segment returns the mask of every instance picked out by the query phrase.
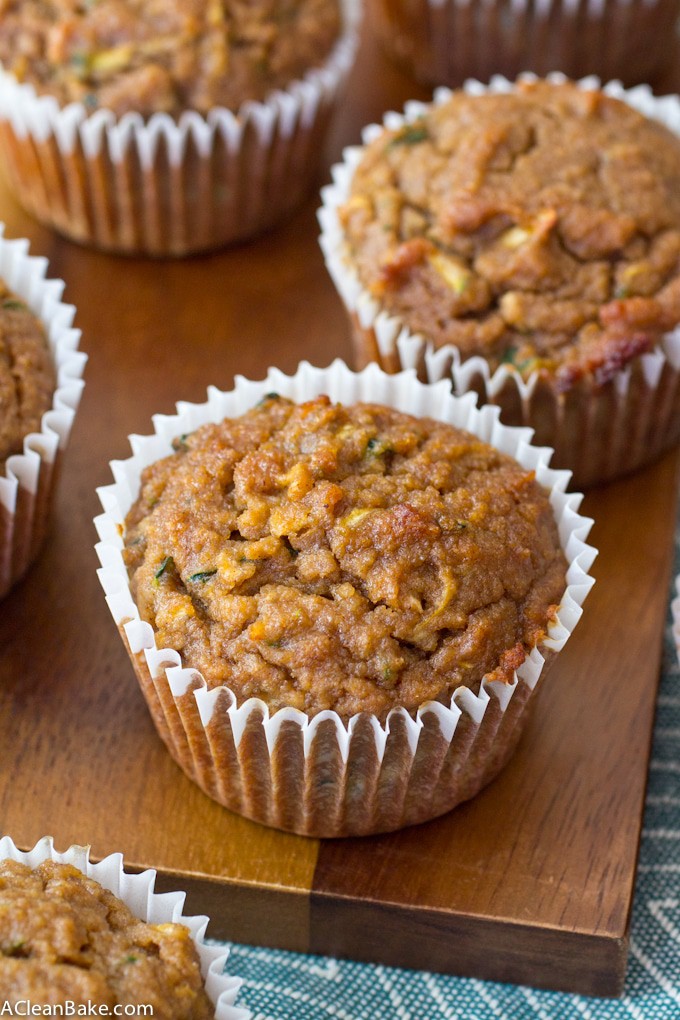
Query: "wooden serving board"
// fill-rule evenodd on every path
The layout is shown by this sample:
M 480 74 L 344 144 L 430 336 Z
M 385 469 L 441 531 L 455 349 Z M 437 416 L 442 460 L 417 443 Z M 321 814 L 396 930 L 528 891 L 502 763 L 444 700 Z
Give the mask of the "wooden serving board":
M 128 456 L 127 434 L 149 431 L 152 412 L 171 413 L 176 399 L 203 400 L 208 383 L 228 389 L 236 372 L 259 378 L 270 363 L 290 372 L 303 357 L 321 365 L 350 353 L 347 322 L 318 252 L 314 197 L 288 225 L 257 241 L 226 252 L 179 262 L 126 261 L 76 247 L 35 224 L 0 187 L 0 213 L 9 235 L 30 237 L 33 252 L 50 257 L 50 275 L 64 277 L 90 359 L 85 392 L 65 463 L 52 534 L 37 566 L 0 606 L 0 828 L 24 847 L 50 832 L 59 848 L 89 841 L 95 857 L 122 850 L 129 866 L 159 868 L 161 886 L 189 889 L 189 909 L 210 914 L 213 937 L 590 993 L 615 995 L 622 987 L 667 595 L 676 507 L 676 455 L 641 474 L 588 495 L 583 508 L 597 520 L 590 540 L 601 549 L 593 571 L 598 578 L 577 631 L 551 673 L 519 750 L 506 771 L 479 798 L 435 822 L 387 836 L 327 843 L 268 830 L 230 814 L 202 794 L 175 766 L 156 735 L 97 581 L 92 518 L 100 511 L 94 487 L 110 482 L 109 459 Z M 338 158 L 341 145 L 358 140 L 359 126 L 425 93 L 386 64 L 367 32 L 345 107 L 330 140 L 326 161 Z

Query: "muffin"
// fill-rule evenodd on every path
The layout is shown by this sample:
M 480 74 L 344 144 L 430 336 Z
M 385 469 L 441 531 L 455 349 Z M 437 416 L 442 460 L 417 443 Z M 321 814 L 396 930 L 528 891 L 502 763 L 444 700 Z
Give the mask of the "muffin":
M 54 1004 L 70 1001 L 84 1006 L 89 1001 L 102 1006 L 152 1004 L 154 1016 L 205 1020 L 214 1017 L 214 1010 L 204 989 L 197 952 L 186 926 L 170 923 L 154 926 L 139 920 L 119 899 L 71 865 L 45 861 L 36 868 L 11 860 L 0 862 L 0 979 L 5 997 Z
M 55 854 L 50 837 L 40 841 L 32 851 L 23 855 L 6 836 L 0 842 L 0 982 L 5 1002 L 14 1007 L 26 1002 L 41 1006 L 108 1009 L 112 1014 L 144 1003 L 160 1020 L 247 1020 L 249 1012 L 232 1007 L 240 982 L 223 974 L 226 953 L 202 944 L 206 918 L 182 918 L 183 894 L 159 897 L 153 893 L 154 871 L 132 876 L 123 873 L 119 855 L 113 855 L 97 865 L 89 864 L 88 848 L 72 847 L 64 854 Z
M 93 4 L 74 4 L 68 0 L 3 0 L 0 58 L 5 69 L 20 81 L 31 83 L 39 94 L 53 95 L 62 107 L 74 102 L 84 104 L 88 110 L 109 109 L 118 117 L 133 111 L 147 118 L 162 111 L 176 119 L 189 108 L 205 116 L 216 106 L 234 110 L 247 100 L 262 101 L 274 89 L 282 89 L 325 61 L 339 37 L 341 27 L 338 0 L 261 0 L 256 4 L 203 3 L 196 0 L 100 0 Z
M 388 370 L 414 365 L 430 380 L 451 374 L 458 393 L 470 389 L 500 406 L 503 422 L 533 426 L 537 442 L 555 447 L 555 464 L 574 471 L 574 484 L 582 487 L 618 476 L 651 460 L 680 439 L 680 333 L 680 106 L 676 99 L 655 100 L 645 89 L 626 94 L 616 87 L 602 91 L 567 82 L 525 80 L 437 95 L 434 105 L 411 104 L 404 118 L 388 115 L 384 129 L 369 129 L 363 150 L 348 150 L 335 185 L 324 192 L 322 243 L 330 270 L 351 314 L 358 364 L 375 359 Z
M 25 435 L 39 430 L 42 417 L 52 405 L 53 394 L 56 387 L 56 369 L 49 350 L 45 327 L 24 301 L 14 293 L 0 279 L 0 407 L 2 411 L 0 422 L 0 470 L 4 471 L 8 456 L 21 452 Z
M 477 412 L 472 400 L 451 398 L 446 382 L 428 388 L 408 374 L 392 379 L 373 367 L 357 377 L 338 362 L 328 370 L 301 369 L 292 379 L 272 371 L 263 384 L 240 382 L 233 394 L 210 391 L 208 405 L 184 405 L 178 418 L 157 419 L 161 437 L 151 437 L 115 473 L 128 484 L 100 491 L 107 514 L 97 520 L 102 582 L 158 729 L 176 760 L 204 790 L 227 807 L 264 823 L 309 835 L 334 836 L 386 831 L 436 816 L 473 795 L 495 776 L 513 750 L 543 663 L 565 642 L 591 580 L 585 575 L 592 553 L 574 533 L 584 522 L 563 492 L 568 478 L 545 467 L 546 453 L 527 446 L 525 433 L 500 427 L 493 409 Z
M 586 6 L 548 1 L 533 5 L 524 0 L 509 5 L 501 0 L 374 0 L 376 26 L 387 53 L 421 81 L 431 85 L 459 86 L 470 76 L 486 82 L 496 73 L 512 77 L 529 70 L 543 75 L 558 70 L 574 78 L 593 73 L 605 79 L 616 78 L 629 85 L 651 81 L 668 67 L 676 53 L 675 30 L 680 11 L 676 0 L 614 0 L 610 3 L 590 3 Z
M 339 0 L 262 0 L 242 5 L 229 2 L 102 0 L 95 4 L 3 0 L 0 10 L 0 139 L 11 183 L 22 203 L 36 216 L 76 240 L 114 251 L 158 255 L 179 255 L 236 241 L 257 234 L 292 212 L 309 190 L 316 172 L 323 135 L 355 50 L 356 0 L 341 8 Z
M 0 598 L 23 575 L 37 555 L 45 536 L 61 458 L 66 445 L 83 386 L 81 378 L 86 358 L 77 351 L 80 333 L 70 327 L 76 309 L 59 301 L 64 286 L 62 282 L 45 280 L 46 260 L 27 256 L 28 242 L 3 239 L 0 228 Z

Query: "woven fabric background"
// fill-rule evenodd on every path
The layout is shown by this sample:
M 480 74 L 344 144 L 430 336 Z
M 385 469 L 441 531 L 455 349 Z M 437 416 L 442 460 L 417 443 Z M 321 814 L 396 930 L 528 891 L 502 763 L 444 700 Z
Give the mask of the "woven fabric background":
M 537 991 L 529 988 L 452 977 L 236 945 L 231 946 L 229 970 L 245 979 L 238 1001 L 252 1010 L 254 1020 L 485 1020 L 680 1020 L 680 669 L 673 640 L 669 608 L 661 680 L 633 916 L 628 968 L 624 996 L 617 1001 Z M 680 573 L 680 531 L 676 536 L 675 574 Z

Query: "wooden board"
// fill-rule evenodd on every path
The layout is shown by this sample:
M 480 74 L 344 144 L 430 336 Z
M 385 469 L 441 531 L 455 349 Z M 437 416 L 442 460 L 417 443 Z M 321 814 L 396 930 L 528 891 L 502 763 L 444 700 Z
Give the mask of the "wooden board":
M 179 262 L 123 260 L 76 247 L 34 224 L 0 188 L 0 213 L 10 236 L 28 236 L 34 252 L 50 257 L 50 275 L 64 277 L 90 359 L 86 389 L 65 466 L 52 536 L 36 568 L 0 606 L 0 827 L 25 848 L 49 831 L 62 849 L 72 842 L 91 842 L 96 858 L 120 849 L 130 865 L 159 867 L 162 886 L 188 888 L 190 909 L 210 913 L 215 937 L 599 994 L 615 994 L 622 986 L 675 521 L 676 457 L 588 497 L 584 509 L 598 520 L 591 539 L 601 550 L 584 619 L 551 675 L 516 758 L 501 777 L 472 803 L 435 822 L 390 836 L 324 843 L 267 830 L 230 814 L 204 796 L 176 767 L 157 738 L 95 576 L 93 517 L 99 510 L 94 486 L 110 482 L 109 459 L 128 455 L 127 434 L 148 431 L 152 412 L 171 412 L 177 399 L 203 400 L 208 383 L 229 388 L 236 372 L 258 377 L 271 362 L 291 371 L 303 357 L 321 365 L 350 352 L 346 320 L 318 250 L 314 196 L 289 224 L 256 242 L 222 253 Z M 386 64 L 367 34 L 345 108 L 329 143 L 326 163 L 357 138 L 360 125 L 424 92 Z

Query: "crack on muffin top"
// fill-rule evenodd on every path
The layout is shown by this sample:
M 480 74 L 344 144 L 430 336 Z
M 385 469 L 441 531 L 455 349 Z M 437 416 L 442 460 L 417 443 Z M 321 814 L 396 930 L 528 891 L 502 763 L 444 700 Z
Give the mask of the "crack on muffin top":
M 535 371 L 551 379 L 558 390 L 566 390 L 586 375 L 602 385 L 635 356 L 650 350 L 680 321 L 680 140 L 665 127 L 601 92 L 582 89 L 572 83 L 522 82 L 511 93 L 472 95 L 459 92 L 401 128 L 386 130 L 369 144 L 355 171 L 348 200 L 340 208 L 348 264 L 355 268 L 364 287 L 389 311 L 437 346 L 453 343 L 465 358 L 480 353 L 494 369 L 505 363 L 526 378 Z
M 140 616 L 154 626 L 158 646 L 179 650 L 184 664 L 200 670 L 210 687 L 226 683 L 240 700 L 259 696 L 273 710 L 290 705 L 311 714 L 333 708 L 344 718 L 364 710 L 382 717 L 399 705 L 412 712 L 426 700 L 448 701 L 454 689 L 463 685 L 477 691 L 485 674 L 508 683 L 529 649 L 544 635 L 565 589 L 566 567 L 549 498 L 530 472 L 475 437 L 443 422 L 416 418 L 377 404 L 338 405 L 323 397 L 298 405 L 272 394 L 243 416 L 204 426 L 175 442 L 175 453 L 144 470 L 139 496 L 125 521 L 125 558 Z

